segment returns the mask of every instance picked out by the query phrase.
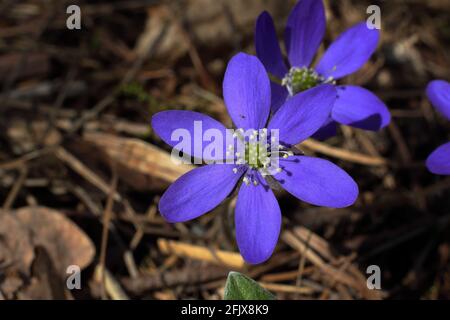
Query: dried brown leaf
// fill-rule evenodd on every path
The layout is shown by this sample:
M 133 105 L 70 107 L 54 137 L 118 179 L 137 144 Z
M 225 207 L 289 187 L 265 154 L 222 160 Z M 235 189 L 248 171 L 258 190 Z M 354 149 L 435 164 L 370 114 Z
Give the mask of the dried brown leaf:
M 88 133 L 83 137 L 86 141 L 95 145 L 101 151 L 101 155 L 104 160 L 109 163 L 115 165 L 118 175 L 122 180 L 135 189 L 140 191 L 157 190 L 163 189 L 182 175 L 195 167 L 184 164 L 173 164 L 170 154 L 150 144 L 138 139 L 130 138 L 123 138 L 112 135 L 100 133 Z
M 256 17 L 264 10 L 270 11 L 276 21 L 283 21 L 289 11 L 289 3 L 281 3 L 277 0 L 267 0 L 263 2 L 259 0 L 229 0 L 225 1 L 209 0 L 186 0 L 170 5 L 164 4 L 151 7 L 148 11 L 148 16 L 146 26 L 139 38 L 136 45 L 135 52 L 138 56 L 146 56 L 150 48 L 154 49 L 153 57 L 169 61 L 173 61 L 187 53 L 190 44 L 184 32 L 189 32 L 195 46 L 219 47 L 238 41 L 240 37 L 250 36 L 253 32 Z M 184 30 L 184 25 L 190 26 Z
M 29 231 L 27 226 L 23 225 L 19 219 L 8 211 L 0 214 L 0 266 L 7 270 L 14 270 L 24 274 L 28 274 L 30 269 L 31 264 L 34 258 L 34 251 Z
M 53 262 L 57 271 L 61 276 L 66 275 L 66 270 L 69 265 L 77 265 L 82 269 L 89 265 L 94 257 L 95 249 L 89 237 L 75 224 L 58 211 L 43 207 L 27 207 L 17 210 L 14 214 L 21 223 L 28 228 L 31 234 L 31 238 L 34 246 L 41 246 L 47 251 Z

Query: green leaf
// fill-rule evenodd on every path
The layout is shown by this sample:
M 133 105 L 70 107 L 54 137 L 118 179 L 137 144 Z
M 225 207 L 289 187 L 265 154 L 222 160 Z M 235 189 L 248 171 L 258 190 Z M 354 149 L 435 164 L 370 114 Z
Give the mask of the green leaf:
M 227 281 L 225 286 L 224 299 L 227 300 L 274 300 L 276 299 L 274 295 L 260 286 L 257 282 L 246 276 L 240 273 L 236 272 L 230 272 L 228 276 Z

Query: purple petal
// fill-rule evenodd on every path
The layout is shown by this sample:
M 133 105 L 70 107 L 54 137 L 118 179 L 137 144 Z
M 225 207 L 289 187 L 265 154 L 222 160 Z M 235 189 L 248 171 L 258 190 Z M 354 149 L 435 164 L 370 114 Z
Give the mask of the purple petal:
M 210 211 L 220 204 L 232 191 L 244 172 L 241 166 L 236 174 L 232 171 L 235 165 L 219 164 L 213 165 L 206 165 L 192 170 L 182 176 L 173 183 L 166 191 L 161 198 L 159 204 L 159 210 L 164 218 L 171 223 L 188 221 Z
M 356 71 L 366 63 L 376 48 L 379 40 L 379 31 L 376 29 L 369 29 L 365 22 L 361 22 L 343 32 L 329 47 L 321 59 L 316 69 L 318 73 L 327 78 L 332 77 L 338 79 Z
M 378 130 L 388 125 L 391 119 L 391 115 L 386 106 L 378 97 L 368 90 L 358 86 L 349 86 L 337 86 L 338 97 L 332 110 L 332 118 L 342 124 L 351 126 L 367 130 Z
M 289 60 L 292 66 L 298 67 L 309 66 L 322 41 L 325 31 L 326 24 L 324 7 L 321 0 L 300 0 L 293 9 L 290 14 L 288 20 L 285 33 L 285 42 Z
M 223 139 L 224 137 L 222 155 L 217 155 L 216 159 L 208 159 L 211 160 L 221 160 L 225 158 L 226 150 L 226 142 L 225 138 L 227 134 L 226 128 L 219 122 L 210 117 L 200 113 L 191 111 L 170 110 L 157 113 L 152 117 L 151 126 L 156 133 L 164 142 L 173 147 L 177 146 L 182 140 L 184 145 L 183 137 L 186 135 L 186 139 L 189 138 L 191 139 L 185 143 L 190 146 L 187 150 L 179 150 L 200 159 L 203 159 L 203 152 L 207 146 L 212 143 L 209 141 L 203 141 L 203 134 L 206 130 L 215 129 L 221 132 Z M 177 134 L 178 133 L 184 134 L 182 136 Z
M 284 62 L 278 41 L 277 36 L 272 18 L 268 12 L 264 11 L 257 19 L 255 33 L 255 46 L 257 55 L 268 71 L 281 79 L 285 76 L 288 71 Z
M 271 109 L 272 113 L 275 113 L 284 103 L 288 97 L 288 92 L 286 88 L 272 81 L 271 82 Z
M 223 92 L 225 103 L 228 109 L 229 114 L 237 128 L 250 129 L 259 129 L 265 127 L 270 111 L 271 94 L 270 91 L 270 82 L 266 70 L 258 58 L 244 53 L 239 53 L 230 60 L 226 70 L 223 85 Z
M 426 90 L 428 98 L 434 107 L 443 115 L 450 120 L 450 83 L 442 80 L 434 80 L 429 83 Z
M 284 189 L 301 200 L 314 205 L 338 208 L 346 207 L 351 205 L 355 202 L 358 195 L 358 187 L 354 180 L 343 170 L 329 161 L 317 158 L 302 156 L 294 156 L 284 160 L 280 160 L 280 167 L 284 170 L 274 176 Z
M 431 154 L 426 161 L 426 165 L 429 171 L 435 174 L 446 175 L 450 175 L 450 142 L 445 144 L 444 144 L 439 147 L 434 151 Z
M 323 141 L 330 138 L 337 135 L 337 125 L 335 121 L 333 121 L 331 117 L 330 117 L 321 128 L 312 135 L 313 138 L 318 140 Z
M 245 261 L 251 264 L 257 264 L 266 261 L 272 254 L 277 242 L 281 226 L 281 212 L 277 201 L 271 189 L 259 184 L 257 186 L 242 184 L 238 196 L 235 212 L 236 237 L 239 249 Z
M 296 144 L 306 139 L 316 132 L 328 119 L 333 105 L 336 99 L 336 90 L 333 85 L 326 84 L 318 86 L 300 93 L 288 99 L 273 117 L 269 124 L 268 129 L 278 129 L 280 142 L 291 145 Z

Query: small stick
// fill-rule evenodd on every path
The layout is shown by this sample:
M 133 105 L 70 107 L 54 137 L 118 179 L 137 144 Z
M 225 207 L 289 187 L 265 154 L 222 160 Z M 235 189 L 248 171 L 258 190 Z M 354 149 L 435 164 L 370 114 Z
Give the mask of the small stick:
M 240 254 L 233 252 L 229 252 L 220 250 L 216 250 L 199 246 L 193 245 L 186 243 L 168 240 L 160 238 L 158 241 L 158 246 L 161 251 L 165 254 L 174 254 L 181 257 L 185 257 L 193 259 L 205 261 L 213 263 L 220 265 L 224 265 L 238 269 L 244 269 L 245 263 Z
M 375 157 L 353 152 L 345 150 L 340 148 L 332 147 L 324 143 L 316 141 L 312 139 L 309 139 L 304 141 L 298 145 L 300 148 L 304 147 L 313 151 L 319 152 L 325 155 L 337 158 L 343 160 L 370 166 L 383 166 L 388 165 L 388 160 L 384 158 L 380 157 Z
M 215 287 L 222 286 L 229 270 L 226 268 L 210 265 L 199 272 L 198 266 L 193 266 L 160 273 L 159 271 L 149 275 L 144 275 L 137 278 L 132 278 L 130 277 L 121 279 L 121 281 L 126 290 L 137 296 L 141 295 L 148 291 L 172 288 L 180 285 L 189 286 L 206 283 L 205 284 L 206 289 L 210 286 L 212 281 L 218 281 L 213 283 Z
M 96 280 L 102 283 L 104 282 L 104 287 L 109 296 L 113 300 L 129 300 L 129 298 L 122 288 L 119 283 L 108 270 L 97 264 L 94 275 Z M 104 280 L 100 279 L 104 278 Z
M 300 274 L 298 268 L 296 270 L 277 273 L 273 273 L 264 275 L 261 277 L 261 281 L 266 282 L 280 282 L 294 280 L 298 277 L 300 276 Z M 308 274 L 309 274 L 313 271 L 313 267 L 309 266 L 311 267 L 305 267 L 302 272 L 303 275 Z
M 123 255 L 124 261 L 128 271 L 130 275 L 130 277 L 135 278 L 137 278 L 139 274 L 138 269 L 136 265 L 136 263 L 133 257 L 133 253 L 131 251 L 127 250 Z
M 281 284 L 263 282 L 259 282 L 260 285 L 264 288 L 271 291 L 287 293 L 293 293 L 309 295 L 317 291 L 312 288 L 303 286 L 296 286 Z
M 391 121 L 390 125 L 388 127 L 390 133 L 395 142 L 399 149 L 400 153 L 400 157 L 404 165 L 405 164 L 411 163 L 412 159 L 412 156 L 408 146 L 406 143 L 404 138 L 400 130 L 396 124 L 394 123 L 396 122 Z
M 116 172 L 113 167 L 113 176 L 111 184 L 110 192 L 109 192 L 104 212 L 103 221 L 102 239 L 101 244 L 100 262 L 101 278 L 100 276 L 101 282 L 101 289 L 102 299 L 105 300 L 106 298 L 105 284 L 106 280 L 105 263 L 108 238 L 109 226 L 111 220 L 112 212 L 112 208 L 114 200 L 114 196 L 117 186 L 117 176 Z
M 44 147 L 44 148 L 32 151 L 21 156 L 19 158 L 0 163 L 0 169 L 7 170 L 15 169 L 20 167 L 24 165 L 23 164 L 36 158 L 38 158 L 53 151 L 55 149 L 52 147 Z
M 20 174 L 18 178 L 11 189 L 4 203 L 3 208 L 4 211 L 9 210 L 13 204 L 20 190 L 24 183 L 28 173 L 28 168 L 25 164 L 20 171 Z
M 307 246 L 306 246 L 304 242 L 297 238 L 291 231 L 286 231 L 281 234 L 281 239 L 290 246 L 300 252 L 304 252 L 308 260 L 326 274 L 332 278 L 330 279 L 340 282 L 349 286 L 359 291 L 364 295 L 368 290 L 363 289 L 363 284 L 359 283 L 356 279 L 342 271 L 335 268 L 327 264 L 319 255 L 315 253 L 311 250 L 305 250 Z
M 58 159 L 66 163 L 70 167 L 84 178 L 90 183 L 99 189 L 106 194 L 109 194 L 110 188 L 99 176 L 87 167 L 79 160 L 65 149 L 63 147 L 59 147 L 55 153 Z M 120 195 L 114 191 L 114 200 L 120 200 Z
M 310 245 L 309 243 L 311 239 L 312 233 L 312 231 L 308 230 L 308 233 L 306 241 L 305 240 L 306 244 L 305 251 L 301 253 L 300 262 L 299 261 L 298 271 L 298 275 L 296 281 L 296 286 L 300 287 L 302 285 L 303 273 L 305 266 L 306 260 L 306 256 L 305 252 L 310 249 Z

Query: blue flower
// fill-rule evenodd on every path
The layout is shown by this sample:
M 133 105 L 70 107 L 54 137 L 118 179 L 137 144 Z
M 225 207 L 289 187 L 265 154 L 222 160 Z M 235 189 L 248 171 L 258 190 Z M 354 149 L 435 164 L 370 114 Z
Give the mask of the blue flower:
M 312 61 L 321 43 L 325 32 L 326 22 L 323 4 L 321 0 L 300 0 L 293 9 L 288 19 L 284 35 L 284 39 L 288 60 L 288 66 L 285 64 L 278 41 L 273 21 L 269 13 L 263 12 L 257 19 L 255 34 L 255 43 L 257 55 L 265 66 L 269 73 L 281 80 L 281 85 L 272 81 L 272 111 L 276 112 L 281 104 L 295 94 L 323 83 L 334 83 L 339 79 L 360 69 L 370 57 L 376 48 L 379 38 L 379 31 L 375 29 L 371 30 L 367 27 L 365 22 L 358 23 L 344 32 L 331 44 L 315 67 L 311 67 Z M 347 125 L 368 130 L 378 130 L 389 124 L 391 116 L 387 108 L 379 98 L 369 91 L 359 86 L 347 85 L 337 85 L 338 96 L 329 118 L 323 128 L 318 132 L 318 138 L 324 138 L 335 135 L 336 129 L 336 122 Z
M 442 80 L 434 80 L 429 83 L 426 91 L 428 98 L 434 107 L 445 117 L 450 120 L 450 83 Z M 440 146 L 427 158 L 426 163 L 428 170 L 435 174 L 450 175 L 450 142 Z
M 182 222 L 196 218 L 212 210 L 231 194 L 236 187 L 239 188 L 235 211 L 235 223 L 237 243 L 240 251 L 245 260 L 252 264 L 261 263 L 270 257 L 277 243 L 281 226 L 281 212 L 277 201 L 269 185 L 269 180 L 277 184 L 296 197 L 310 204 L 338 208 L 352 205 L 358 196 L 358 188 L 355 182 L 346 172 L 327 160 L 295 154 L 290 147 L 308 138 L 318 130 L 326 119 L 336 99 L 335 87 L 326 83 L 296 95 L 280 106 L 278 112 L 269 120 L 271 105 L 271 94 L 270 81 L 263 65 L 256 57 L 241 53 L 232 58 L 227 67 L 223 84 L 224 100 L 229 114 L 239 132 L 246 130 L 257 130 L 264 133 L 278 130 L 280 144 L 275 147 L 280 150 L 279 167 L 273 172 L 268 172 L 265 164 L 261 162 L 250 164 L 251 152 L 246 152 L 254 145 L 255 137 L 241 141 L 245 144 L 245 162 L 221 163 L 208 164 L 194 169 L 182 176 L 169 187 L 160 199 L 159 210 L 166 220 L 173 223 Z M 200 113 L 189 111 L 162 111 L 152 117 L 152 127 L 161 139 L 173 147 L 180 141 L 173 141 L 171 137 L 174 130 L 182 128 L 194 135 L 194 121 L 201 121 L 204 128 L 213 128 L 225 134 L 226 128 L 214 119 Z M 206 144 L 190 153 L 195 157 L 201 157 Z M 256 153 L 267 152 L 258 146 Z

